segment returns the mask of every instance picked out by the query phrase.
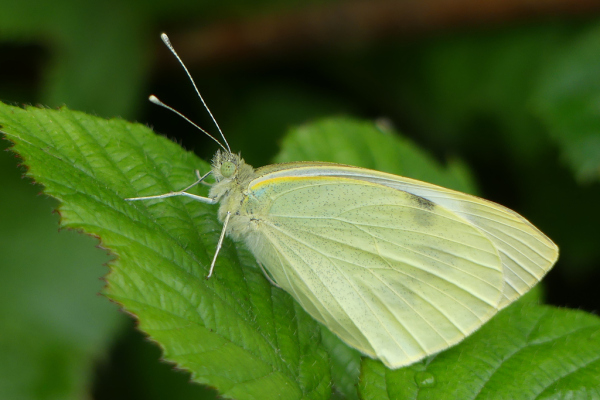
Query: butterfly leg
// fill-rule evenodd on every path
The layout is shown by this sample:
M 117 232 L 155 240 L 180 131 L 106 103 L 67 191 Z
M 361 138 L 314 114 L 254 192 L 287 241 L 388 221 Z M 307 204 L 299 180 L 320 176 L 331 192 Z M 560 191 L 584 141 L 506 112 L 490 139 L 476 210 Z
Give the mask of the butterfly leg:
M 227 227 L 231 214 L 232 213 L 228 211 L 224 221 L 223 223 L 223 227 L 217 246 L 210 268 L 209 273 L 206 278 L 209 279 L 212 275 L 216 261 L 224 239 Z
M 197 175 L 199 176 L 197 181 L 182 190 L 159 195 L 139 197 L 129 198 L 124 199 L 127 201 L 135 201 L 153 199 L 158 199 L 178 196 L 182 196 L 189 197 L 193 199 L 204 203 L 211 204 L 216 204 L 217 200 L 206 197 L 196 195 L 186 192 L 186 191 L 202 182 L 211 172 L 210 170 L 209 172 L 200 177 L 198 172 Z
M 206 174 L 203 176 L 200 175 L 200 171 L 199 170 L 195 170 L 195 173 L 198 178 L 198 182 L 195 184 L 200 183 L 205 186 L 210 187 L 214 186 L 213 185 L 213 184 L 203 181 L 210 173 L 210 172 Z
M 264 267 L 260 261 L 256 260 L 262 271 L 265 276 L 270 283 L 274 286 L 281 289 L 281 288 L 271 277 L 267 272 Z

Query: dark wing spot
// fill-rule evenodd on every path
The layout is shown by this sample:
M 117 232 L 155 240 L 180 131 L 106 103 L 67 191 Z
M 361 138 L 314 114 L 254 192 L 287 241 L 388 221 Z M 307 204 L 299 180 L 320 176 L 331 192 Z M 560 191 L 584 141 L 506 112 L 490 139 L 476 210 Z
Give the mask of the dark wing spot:
M 425 198 L 415 195 L 411 193 L 407 193 L 410 195 L 410 199 L 415 203 L 415 205 L 422 209 L 432 211 L 435 207 L 435 203 Z

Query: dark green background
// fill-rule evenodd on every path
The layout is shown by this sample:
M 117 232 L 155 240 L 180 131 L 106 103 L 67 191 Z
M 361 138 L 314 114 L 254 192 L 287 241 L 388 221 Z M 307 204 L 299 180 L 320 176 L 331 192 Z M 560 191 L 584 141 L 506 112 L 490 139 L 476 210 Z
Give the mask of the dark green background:
M 562 257 L 543 283 L 547 303 L 592 311 L 599 309 L 600 249 L 600 19 L 590 14 L 579 18 L 557 16 L 510 20 L 492 25 L 483 22 L 446 29 L 434 25 L 424 33 L 407 35 L 400 29 L 381 36 L 349 41 L 323 34 L 313 43 L 235 56 L 225 59 L 196 60 L 189 65 L 203 94 L 233 147 L 256 167 L 270 162 L 277 152 L 280 139 L 289 127 L 323 116 L 345 114 L 388 123 L 444 162 L 459 159 L 466 163 L 479 186 L 479 194 L 514 209 L 528 218 L 559 245 Z M 97 399 L 185 399 L 213 393 L 187 383 L 186 375 L 158 362 L 159 351 L 134 330 L 134 324 L 98 293 L 108 257 L 94 239 L 71 232 L 57 232 L 56 202 L 36 194 L 41 190 L 20 177 L 23 172 L 11 152 L 0 153 L 0 364 L 0 397 L 14 399 L 81 398 L 91 394 Z M 157 35 L 163 30 L 170 34 L 177 48 L 177 37 L 236 21 L 279 20 L 334 2 L 265 0 L 260 2 L 144 1 L 89 3 L 64 0 L 54 2 L 5 0 L 0 3 L 0 101 L 16 104 L 62 105 L 106 117 L 117 116 L 146 123 L 208 160 L 217 147 L 177 117 L 145 101 L 152 92 L 209 130 L 216 132 L 180 68 L 169 58 Z M 182 58 L 195 56 L 186 50 Z

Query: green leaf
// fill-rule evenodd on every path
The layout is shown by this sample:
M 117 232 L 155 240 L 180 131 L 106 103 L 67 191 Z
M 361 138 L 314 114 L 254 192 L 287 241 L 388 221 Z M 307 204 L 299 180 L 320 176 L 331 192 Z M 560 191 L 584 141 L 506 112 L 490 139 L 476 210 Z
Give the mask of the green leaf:
M 340 339 L 323 326 L 322 329 L 322 337 L 323 343 L 330 355 L 332 365 L 331 370 L 334 387 L 334 398 L 347 399 L 358 399 L 357 386 L 360 372 L 361 358 L 360 352 L 348 346 Z
M 563 157 L 580 180 L 600 180 L 600 81 L 597 74 L 600 69 L 600 24 L 593 28 L 579 36 L 546 67 L 540 79 L 538 88 L 533 103 L 539 115 L 550 133 L 562 148 Z
M 216 387 L 224 397 L 240 399 L 299 398 L 324 399 L 331 393 L 328 357 L 320 342 L 320 327 L 284 292 L 270 285 L 247 251 L 226 240 L 220 254 L 214 278 L 205 279 L 221 228 L 216 217 L 217 208 L 181 197 L 145 202 L 126 202 L 124 198 L 162 193 L 183 188 L 195 180 L 193 170 L 207 171 L 209 165 L 163 137 L 156 136 L 145 126 L 116 119 L 106 120 L 65 109 L 51 110 L 32 108 L 22 109 L 0 104 L 0 126 L 30 169 L 28 174 L 45 187 L 45 192 L 59 200 L 62 226 L 83 231 L 100 238 L 102 246 L 110 250 L 117 258 L 111 262 L 105 293 L 139 320 L 139 327 L 163 348 L 165 358 L 190 371 L 194 381 Z M 200 195 L 207 189 L 198 188 Z
M 522 399 L 600 399 L 600 318 L 583 312 L 560 309 L 554 307 L 534 305 L 528 302 L 519 302 L 506 309 L 459 345 L 414 365 L 394 371 L 387 369 L 378 361 L 367 360 L 363 363 L 360 387 L 360 392 L 363 399 Z

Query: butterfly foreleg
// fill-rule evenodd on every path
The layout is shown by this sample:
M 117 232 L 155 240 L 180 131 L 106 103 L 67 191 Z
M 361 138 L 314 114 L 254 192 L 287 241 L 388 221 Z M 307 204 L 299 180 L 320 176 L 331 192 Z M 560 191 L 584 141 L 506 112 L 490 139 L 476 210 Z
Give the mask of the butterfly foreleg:
M 204 178 L 205 179 L 212 171 L 210 171 L 201 177 L 200 172 L 199 170 L 195 170 L 195 173 L 198 179 L 198 181 L 192 185 L 195 185 L 199 183 L 200 183 L 205 186 L 210 187 L 214 186 L 213 185 L 212 183 L 205 182 Z M 190 188 L 188 186 L 188 188 L 186 190 Z
M 200 177 L 199 171 L 197 171 L 198 180 L 180 191 L 176 191 L 158 195 L 138 197 L 128 198 L 124 199 L 127 201 L 134 201 L 154 199 L 158 199 L 171 197 L 182 196 L 188 197 L 201 202 L 209 204 L 216 204 L 218 200 L 189 193 L 185 192 L 198 184 L 203 183 L 204 179 L 213 171 L 210 171 Z

